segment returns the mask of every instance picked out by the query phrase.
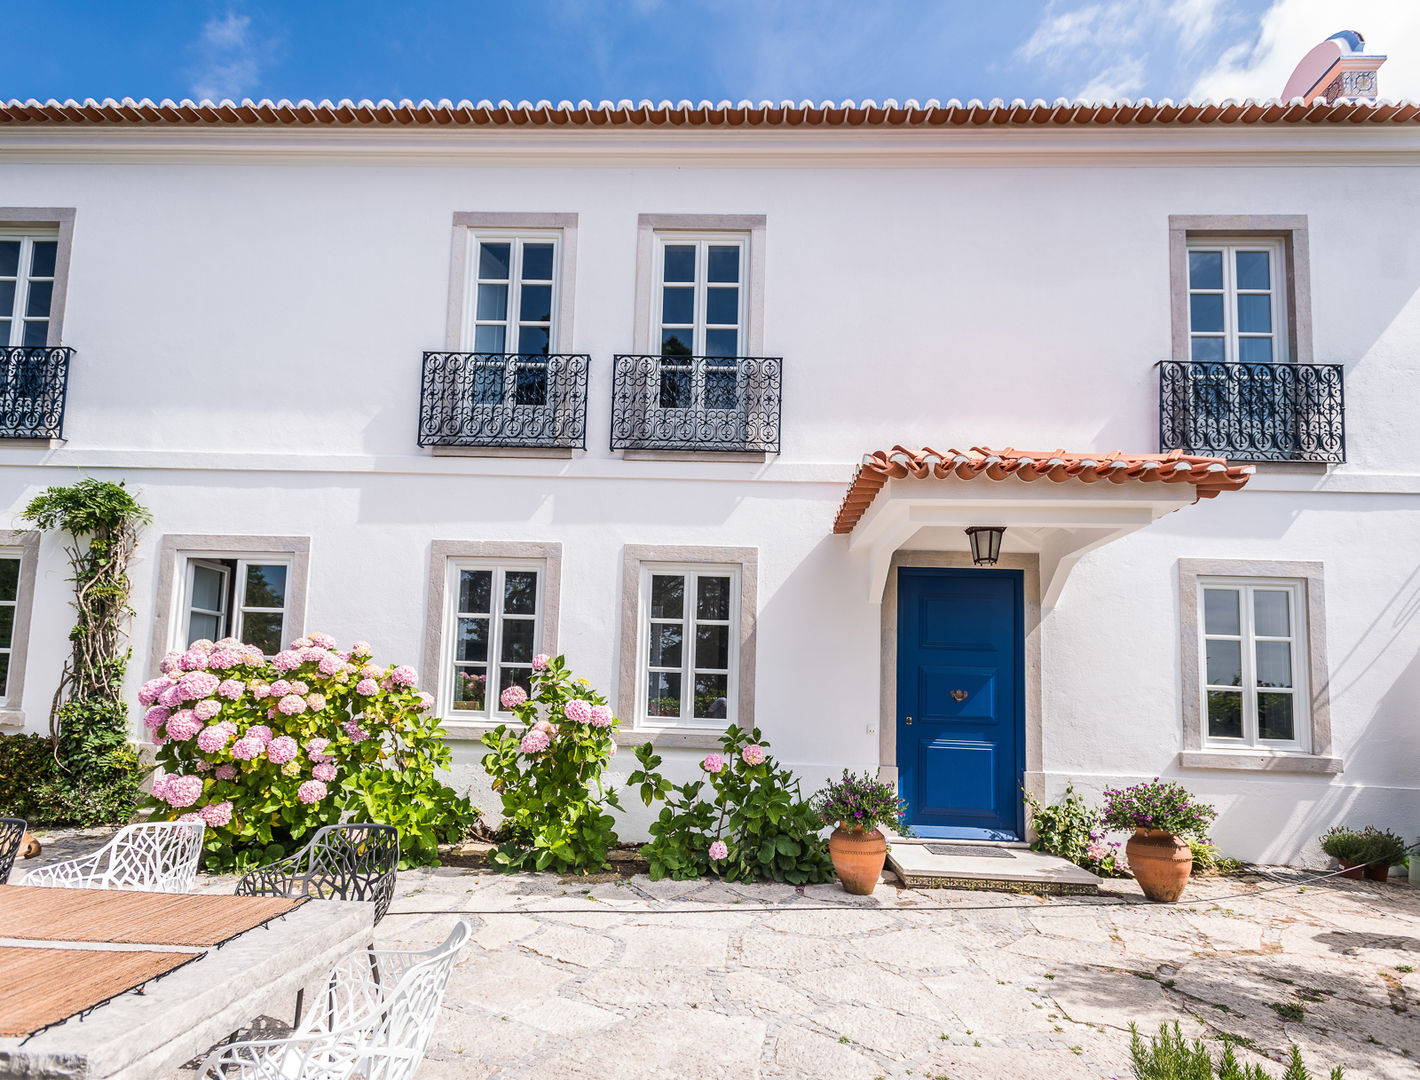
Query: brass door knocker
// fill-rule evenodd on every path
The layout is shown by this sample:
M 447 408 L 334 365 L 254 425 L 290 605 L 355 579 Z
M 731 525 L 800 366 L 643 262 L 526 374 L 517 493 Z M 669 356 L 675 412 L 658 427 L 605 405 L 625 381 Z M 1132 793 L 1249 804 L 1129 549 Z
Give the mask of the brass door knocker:
M 950 692 L 950 695 L 955 701 L 959 703 L 966 699 L 968 695 L 967 691 L 959 689 Z

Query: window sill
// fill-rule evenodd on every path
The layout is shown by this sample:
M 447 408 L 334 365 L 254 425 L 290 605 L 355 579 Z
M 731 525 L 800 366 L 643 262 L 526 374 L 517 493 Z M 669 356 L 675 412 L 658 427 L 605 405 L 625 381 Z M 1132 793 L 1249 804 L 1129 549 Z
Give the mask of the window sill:
M 620 450 L 623 460 L 705 461 L 753 463 L 765 463 L 768 459 L 768 454 L 764 452 L 691 451 L 631 449 Z
M 572 459 L 574 452 L 572 448 L 540 447 L 481 447 L 459 446 L 432 446 L 427 448 L 432 456 L 465 457 Z
M 1277 753 L 1261 751 L 1221 750 L 1181 751 L 1177 762 L 1181 768 L 1243 770 L 1257 772 L 1279 772 L 1309 774 L 1338 774 L 1343 772 L 1343 760 L 1337 757 L 1300 753 Z
M 22 710 L 16 709 L 0 709 L 0 728 L 11 729 L 16 729 L 23 728 L 24 724 L 24 714 Z
M 57 449 L 63 445 L 64 440 L 56 438 L 41 437 L 37 438 L 17 437 L 0 437 L 0 447 L 38 449 Z
M 623 728 L 616 731 L 617 746 L 637 746 L 649 741 L 658 748 L 707 749 L 719 749 L 723 731 L 719 729 L 693 729 L 680 731 L 661 729 L 654 730 Z M 506 721 L 472 724 L 465 721 L 452 728 L 447 718 L 441 721 L 445 726 L 446 740 L 463 742 L 478 742 L 485 733 L 495 730 L 501 724 L 515 725 L 517 721 L 510 719 Z

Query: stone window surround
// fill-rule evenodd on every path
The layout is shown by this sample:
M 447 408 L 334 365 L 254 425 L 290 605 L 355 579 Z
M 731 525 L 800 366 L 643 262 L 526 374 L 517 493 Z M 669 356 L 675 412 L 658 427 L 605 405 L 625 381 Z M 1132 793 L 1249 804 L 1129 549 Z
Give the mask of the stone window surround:
M 1183 748 L 1178 757 L 1179 767 L 1321 774 L 1335 774 L 1343 771 L 1343 759 L 1333 756 L 1333 741 L 1329 708 L 1329 672 L 1326 649 L 1323 563 L 1312 561 L 1213 559 L 1182 559 L 1178 560 Z M 1306 645 L 1310 687 L 1310 752 L 1230 749 L 1206 746 L 1201 698 L 1199 577 L 1282 578 L 1303 581 L 1306 595 Z
M 640 625 L 640 587 L 643 566 L 647 563 L 733 565 L 740 566 L 740 607 L 737 726 L 750 731 L 754 726 L 757 614 L 757 583 L 758 547 L 662 545 L 625 545 L 623 552 L 621 635 L 619 645 L 618 684 L 616 709 L 623 726 L 618 733 L 618 744 L 653 742 L 659 747 L 716 749 L 720 744 L 721 730 L 660 728 L 652 730 L 637 726 Z
M 881 605 L 881 656 L 879 740 L 879 778 L 894 784 L 898 782 L 897 736 L 898 572 L 899 567 L 950 568 L 970 568 L 974 565 L 968 552 L 898 550 L 892 557 Z M 1041 631 L 1039 555 L 1032 553 L 1001 553 L 996 569 L 1018 570 L 1023 574 L 1025 703 L 1025 765 L 1023 785 L 1027 792 L 1044 798 Z
M 6 693 L 0 705 L 0 728 L 21 728 L 24 724 L 22 705 L 27 656 L 34 602 L 34 595 L 41 535 L 38 530 L 8 531 L 0 531 L 0 547 L 19 550 L 20 564 Z
M 441 692 L 444 685 L 444 622 L 449 559 L 500 561 L 542 561 L 544 565 L 542 588 L 543 608 L 541 613 L 542 635 L 539 651 L 551 656 L 557 655 L 562 561 L 561 542 L 449 540 L 434 540 L 431 544 L 422 670 L 436 679 Z M 445 718 L 446 737 L 452 740 L 480 739 L 483 732 L 496 728 L 503 720 L 482 719 L 460 722 L 457 728 L 449 728 Z M 443 701 L 435 704 L 443 717 Z
M 219 557 L 225 555 L 244 557 L 267 554 L 290 557 L 291 571 L 287 584 L 285 615 L 283 627 L 288 641 L 304 636 L 305 629 L 310 562 L 310 536 L 272 536 L 225 534 L 164 534 L 160 543 L 154 629 L 149 667 L 155 671 L 159 662 L 169 649 L 176 611 L 175 607 L 183 589 L 178 579 L 178 558 L 192 556 Z
M 57 229 L 57 249 L 47 346 L 54 347 L 61 345 L 76 208 L 0 207 L 0 224 L 7 228 Z
M 1289 363 L 1314 364 L 1310 292 L 1309 231 L 1306 215 L 1168 215 L 1171 312 L 1171 356 L 1176 361 L 1190 360 L 1188 296 L 1188 241 L 1192 238 L 1255 237 L 1282 240 L 1286 262 L 1284 287 L 1287 312 L 1287 334 Z

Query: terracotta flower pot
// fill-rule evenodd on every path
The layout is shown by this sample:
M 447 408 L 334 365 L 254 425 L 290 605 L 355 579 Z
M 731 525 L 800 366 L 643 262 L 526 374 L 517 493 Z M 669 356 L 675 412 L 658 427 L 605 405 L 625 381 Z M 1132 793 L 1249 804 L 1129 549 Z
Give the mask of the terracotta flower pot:
M 1134 875 L 1146 897 L 1152 901 L 1173 903 L 1179 899 L 1190 876 L 1192 863 L 1192 851 L 1186 840 L 1165 831 L 1139 828 L 1127 842 L 1126 852 L 1129 868 Z
M 1347 862 L 1339 860 L 1341 871 L 1338 876 L 1350 879 L 1359 880 L 1363 879 L 1365 875 L 1364 870 L 1364 866 L 1360 864 L 1351 864 Z
M 1389 864 L 1373 864 L 1366 867 L 1364 873 L 1365 879 L 1380 882 L 1384 882 L 1388 881 L 1390 868 Z
M 881 876 L 886 859 L 887 842 L 878 830 L 847 829 L 841 824 L 829 837 L 829 850 L 834 868 L 845 890 L 853 895 L 868 895 L 873 892 Z

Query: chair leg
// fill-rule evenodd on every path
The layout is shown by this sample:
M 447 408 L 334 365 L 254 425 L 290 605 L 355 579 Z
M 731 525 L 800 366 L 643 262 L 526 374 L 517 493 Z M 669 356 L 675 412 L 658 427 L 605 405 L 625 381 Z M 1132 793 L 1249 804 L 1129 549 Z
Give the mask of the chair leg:
M 303 1010 L 304 1000 L 304 986 L 298 990 L 296 1001 L 293 1024 L 293 1030 L 300 1027 Z

